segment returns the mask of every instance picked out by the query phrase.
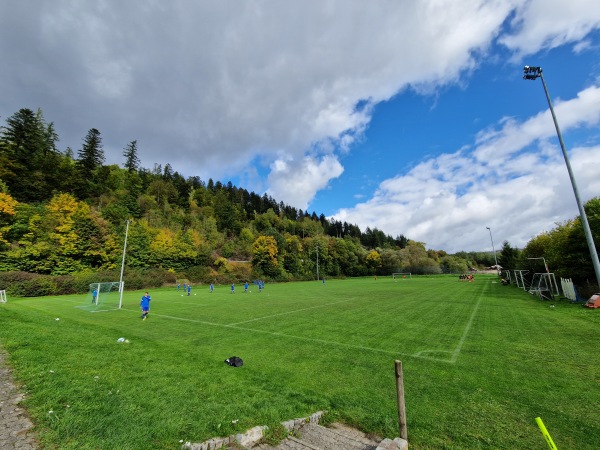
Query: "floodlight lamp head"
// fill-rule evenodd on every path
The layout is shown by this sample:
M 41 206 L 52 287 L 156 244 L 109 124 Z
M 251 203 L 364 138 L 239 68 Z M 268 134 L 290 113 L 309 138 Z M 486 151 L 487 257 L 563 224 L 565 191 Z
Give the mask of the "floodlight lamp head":
M 541 76 L 542 70 L 542 68 L 538 66 L 529 66 L 525 65 L 523 70 L 524 74 L 523 78 L 526 79 L 533 80 L 537 79 L 537 77 Z

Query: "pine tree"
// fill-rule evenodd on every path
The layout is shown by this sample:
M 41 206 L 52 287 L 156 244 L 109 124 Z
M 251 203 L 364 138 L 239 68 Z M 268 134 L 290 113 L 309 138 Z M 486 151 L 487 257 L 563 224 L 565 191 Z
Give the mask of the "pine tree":
M 132 140 L 127 146 L 124 150 L 123 155 L 126 159 L 124 167 L 129 171 L 127 172 L 132 172 L 136 171 L 139 167 L 140 161 L 137 155 L 138 150 L 137 149 L 137 140 Z
M 96 129 L 92 128 L 88 132 L 85 138 L 82 148 L 78 153 L 77 168 L 79 174 L 78 187 L 77 192 L 80 199 L 84 199 L 97 194 L 95 171 L 104 163 L 104 154 L 100 132 Z

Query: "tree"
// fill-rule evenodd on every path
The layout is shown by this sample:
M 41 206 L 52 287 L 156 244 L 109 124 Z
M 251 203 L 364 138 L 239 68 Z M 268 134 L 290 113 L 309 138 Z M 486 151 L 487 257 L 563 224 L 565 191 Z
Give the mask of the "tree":
M 91 128 L 84 139 L 84 144 L 78 154 L 79 157 L 77 162 L 83 174 L 87 176 L 91 176 L 94 170 L 103 164 L 105 159 L 102 144 L 102 139 L 100 133 L 96 128 Z
M 254 241 L 253 248 L 253 257 L 252 264 L 255 269 L 268 276 L 275 276 L 279 273 L 278 252 L 277 242 L 273 236 L 260 236 Z
M 509 270 L 513 270 L 517 269 L 517 263 L 519 255 L 518 249 L 511 247 L 508 241 L 503 241 L 502 249 L 498 258 L 498 264 L 504 269 Z
M 367 254 L 366 259 L 366 264 L 370 269 L 372 274 L 376 273 L 378 268 L 379 269 L 382 265 L 382 259 L 380 253 L 376 250 L 372 250 Z
M 9 230 L 9 216 L 15 216 L 15 207 L 17 206 L 18 202 L 12 198 L 9 194 L 4 192 L 0 192 L 0 245 L 9 243 L 3 237 Z
M 84 199 L 90 196 L 98 194 L 97 190 L 95 172 L 104 162 L 104 154 L 102 145 L 102 141 L 100 133 L 97 129 L 93 128 L 87 132 L 82 148 L 78 153 L 78 159 L 76 163 L 79 175 L 79 183 L 78 192 L 80 199 Z
M 47 200 L 52 196 L 52 191 L 58 188 L 57 183 L 62 179 L 57 171 L 60 155 L 56 150 L 57 135 L 52 124 L 46 125 L 41 110 L 36 113 L 29 109 L 23 108 L 7 119 L 7 126 L 0 128 L 0 176 L 8 185 L 14 197 L 18 200 L 24 202 L 35 202 Z
M 137 140 L 132 140 L 123 151 L 123 155 L 126 159 L 124 167 L 129 173 L 137 171 L 139 167 L 140 161 L 138 157 Z

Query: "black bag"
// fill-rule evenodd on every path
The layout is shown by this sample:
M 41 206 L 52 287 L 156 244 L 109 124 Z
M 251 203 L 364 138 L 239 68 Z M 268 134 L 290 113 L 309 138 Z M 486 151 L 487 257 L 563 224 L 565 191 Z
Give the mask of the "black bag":
M 240 357 L 234 356 L 233 356 L 223 361 L 227 364 L 234 367 L 240 367 L 243 365 L 243 361 Z

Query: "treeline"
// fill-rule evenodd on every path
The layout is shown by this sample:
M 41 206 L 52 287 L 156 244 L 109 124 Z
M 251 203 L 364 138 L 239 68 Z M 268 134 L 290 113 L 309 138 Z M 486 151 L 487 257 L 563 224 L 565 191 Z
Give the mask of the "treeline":
M 259 278 L 276 280 L 313 279 L 320 277 L 379 275 L 402 271 L 418 274 L 461 273 L 495 264 L 492 252 L 461 252 L 451 256 L 442 250 L 427 250 L 424 243 L 413 241 L 401 234 L 393 237 L 375 228 L 360 229 L 357 225 L 328 219 L 322 214 L 310 213 L 236 186 L 193 176 L 186 178 L 166 163 L 149 169 L 140 166 L 138 143 L 135 139 L 124 145 L 122 166 L 105 164 L 101 132 L 94 128 L 88 131 L 76 153 L 70 148 L 58 150 L 59 138 L 52 123 L 47 123 L 41 110 L 21 109 L 7 120 L 0 133 L 0 272 L 17 272 L 81 278 L 81 274 L 102 273 L 114 278 L 120 268 L 127 221 L 129 225 L 127 246 L 126 277 L 149 270 L 161 270 L 169 278 L 186 278 L 197 282 L 226 282 Z M 574 253 L 572 257 L 551 257 L 578 267 L 587 275 L 583 254 Z M 543 257 L 548 240 L 526 252 Z M 571 252 L 582 247 L 577 243 L 565 249 Z
M 128 220 L 127 270 L 159 268 L 179 276 L 199 281 L 241 279 L 260 277 L 279 280 L 310 279 L 319 276 L 355 276 L 386 273 L 403 270 L 418 273 L 441 272 L 443 263 L 448 269 L 461 264 L 441 252 L 426 251 L 424 244 L 411 241 L 403 235 L 392 237 L 375 228 L 362 230 L 356 225 L 328 219 L 323 215 L 304 211 L 236 186 L 193 176 L 185 178 L 168 164 L 156 164 L 152 170 L 140 166 L 137 141 L 133 140 L 123 147 L 123 166 L 105 164 L 101 133 L 95 127 L 88 131 L 76 156 L 72 148 L 58 149 L 59 138 L 52 123 L 47 123 L 41 110 L 21 109 L 6 120 L 0 131 L 0 271 L 18 271 L 59 276 L 90 271 L 114 270 L 120 266 L 126 227 Z

